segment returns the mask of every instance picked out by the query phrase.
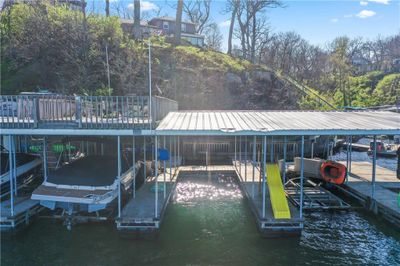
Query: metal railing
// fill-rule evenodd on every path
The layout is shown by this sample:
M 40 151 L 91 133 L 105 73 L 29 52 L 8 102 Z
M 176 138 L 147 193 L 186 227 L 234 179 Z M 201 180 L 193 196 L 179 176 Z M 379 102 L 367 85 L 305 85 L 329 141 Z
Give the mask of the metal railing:
M 0 120 L 1 128 L 73 128 L 96 129 L 111 129 L 126 128 L 145 129 L 165 117 L 168 112 L 177 110 L 178 106 L 177 102 L 163 97 L 152 97 L 152 117 L 150 117 L 148 96 L 71 96 L 61 95 L 46 94 L 42 95 L 4 95 L 0 96 Z

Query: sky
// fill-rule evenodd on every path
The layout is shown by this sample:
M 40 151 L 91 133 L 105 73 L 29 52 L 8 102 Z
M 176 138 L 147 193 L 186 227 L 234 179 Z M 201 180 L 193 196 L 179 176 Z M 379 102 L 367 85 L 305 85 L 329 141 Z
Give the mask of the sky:
M 267 9 L 264 15 L 268 18 L 269 24 L 273 32 L 288 31 L 295 31 L 312 44 L 323 47 L 330 41 L 336 37 L 346 35 L 350 37 L 359 37 L 372 40 L 380 36 L 384 37 L 400 33 L 400 0 L 363 0 L 359 1 L 351 0 L 313 0 L 309 1 L 297 0 L 287 1 L 283 0 L 284 8 L 279 8 Z M 217 23 L 224 37 L 223 44 L 223 50 L 226 50 L 229 27 L 230 14 L 225 14 L 223 11 L 226 5 L 226 1 L 222 0 L 212 0 L 211 17 L 212 21 Z M 141 0 L 141 9 L 145 16 L 149 18 L 156 15 L 156 14 L 174 16 L 176 12 L 174 8 L 176 1 L 170 1 L 162 0 L 154 1 L 150 0 L 146 1 Z M 126 0 L 122 0 L 124 4 L 130 7 L 133 7 L 132 1 Z M 233 42 L 238 44 L 238 40 Z

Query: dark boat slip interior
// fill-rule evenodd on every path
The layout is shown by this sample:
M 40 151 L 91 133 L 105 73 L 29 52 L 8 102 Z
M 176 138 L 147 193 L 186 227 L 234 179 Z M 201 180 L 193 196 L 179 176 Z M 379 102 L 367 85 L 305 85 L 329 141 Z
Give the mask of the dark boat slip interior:
M 60 185 L 68 185 L 91 186 L 105 186 L 113 184 L 114 181 L 118 173 L 118 164 L 117 157 L 113 156 L 88 156 L 77 160 L 54 171 L 49 173 L 48 182 Z M 123 173 L 130 167 L 123 156 L 121 160 L 121 168 Z
M 33 155 L 29 154 L 21 153 L 16 153 L 16 166 L 18 167 L 25 164 L 30 162 L 36 159 L 37 157 Z M 1 164 L 0 166 L 1 170 L 1 174 L 8 172 L 9 166 L 9 153 L 6 151 L 4 151 L 0 153 L 1 160 Z

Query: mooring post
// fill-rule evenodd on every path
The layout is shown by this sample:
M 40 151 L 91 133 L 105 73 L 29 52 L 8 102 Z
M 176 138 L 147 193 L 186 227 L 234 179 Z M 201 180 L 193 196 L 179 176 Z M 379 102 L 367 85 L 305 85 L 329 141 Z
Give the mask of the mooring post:
M 300 178 L 300 220 L 302 220 L 303 216 L 303 192 L 304 174 L 304 136 L 302 136 L 301 141 L 301 161 Z M 300 223 L 303 224 L 303 222 Z
M 247 183 L 247 136 L 245 136 L 245 179 Z
M 158 216 L 158 159 L 157 152 L 158 142 L 158 138 L 156 134 L 155 139 L 154 151 L 155 157 L 155 218 L 159 217 Z
M 136 196 L 136 160 L 135 155 L 136 157 L 135 146 L 135 137 L 133 134 L 132 139 L 132 160 L 133 172 L 132 170 L 133 178 L 133 185 L 132 183 L 133 191 L 133 198 L 137 197 Z
M 253 139 L 253 150 L 252 167 L 252 196 L 254 199 L 255 193 L 255 174 L 256 158 L 256 136 L 254 136 Z
M 263 175 L 263 179 L 262 190 L 263 188 L 262 195 L 262 217 L 265 218 L 266 197 L 266 162 L 267 144 L 267 138 L 268 137 L 264 136 L 263 143 L 263 170 L 262 168 Z
M 12 140 L 12 136 L 10 135 L 8 136 L 9 140 L 9 173 L 10 191 L 11 210 L 11 216 L 14 216 L 14 179 L 13 175 L 14 175 L 13 167 L 14 165 L 13 160 L 13 156 L 12 152 L 13 152 Z
M 43 154 L 43 165 L 44 181 L 46 182 L 48 177 L 47 160 L 47 147 L 46 149 L 47 145 L 46 136 L 44 136 L 43 141 L 43 146 L 42 150 Z
M 118 171 L 117 175 L 118 183 L 118 218 L 122 217 L 121 216 L 121 149 L 120 136 L 118 136 L 117 139 L 117 145 L 118 163 Z
M 283 174 L 282 172 L 283 180 L 283 184 L 287 183 L 286 182 L 286 159 L 287 153 L 286 155 L 287 151 L 287 137 L 285 134 L 284 138 L 283 149 Z
M 164 189 L 163 193 L 164 195 L 164 200 L 166 197 L 166 161 L 164 158 L 163 163 L 163 169 L 164 167 L 163 171 L 164 183 L 163 187 Z M 163 149 L 167 148 L 166 147 L 166 137 L 164 134 L 163 139 Z
M 376 135 L 374 135 L 373 138 L 373 156 L 372 173 L 372 182 L 371 199 L 372 199 L 371 203 L 371 207 L 373 207 L 375 204 L 374 205 L 375 187 L 376 169 L 376 152 L 377 148 L 376 141 Z

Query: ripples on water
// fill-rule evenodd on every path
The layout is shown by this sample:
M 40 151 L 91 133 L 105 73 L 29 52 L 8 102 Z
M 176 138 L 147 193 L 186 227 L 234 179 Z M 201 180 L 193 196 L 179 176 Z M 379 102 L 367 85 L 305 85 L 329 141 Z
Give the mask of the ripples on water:
M 151 241 L 135 241 L 120 238 L 113 224 L 77 226 L 69 233 L 61 224 L 39 219 L 32 226 L 16 235 L 1 239 L 1 265 L 184 265 L 339 265 L 356 264 L 379 265 L 400 265 L 400 232 L 381 220 L 358 212 L 326 212 L 305 214 L 306 224 L 301 238 L 273 239 L 264 239 L 260 237 L 250 211 L 233 177 L 214 173 L 210 175 L 200 175 L 186 176 L 178 183 L 174 201 L 168 207 L 159 238 Z
M 211 172 L 207 174 L 202 174 L 198 175 L 196 179 L 190 178 L 182 178 L 178 183 L 176 187 L 175 200 L 177 203 L 190 205 L 194 205 L 201 202 L 205 200 L 210 201 L 233 200 L 243 198 L 239 188 L 232 175 L 221 174 L 220 173 Z

